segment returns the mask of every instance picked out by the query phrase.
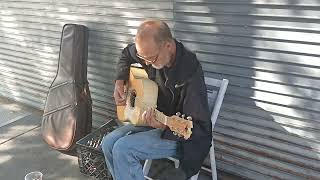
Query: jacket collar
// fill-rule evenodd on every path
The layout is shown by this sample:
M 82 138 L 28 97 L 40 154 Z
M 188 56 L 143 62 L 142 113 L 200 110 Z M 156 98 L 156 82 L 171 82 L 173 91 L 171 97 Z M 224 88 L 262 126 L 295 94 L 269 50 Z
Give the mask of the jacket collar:
M 175 39 L 176 47 L 176 55 L 174 64 L 169 68 L 164 67 L 164 70 L 168 77 L 168 84 L 175 87 L 176 88 L 178 88 L 184 85 L 187 81 L 187 80 L 191 78 L 193 74 L 197 71 L 199 64 L 194 53 L 185 48 L 183 44 Z

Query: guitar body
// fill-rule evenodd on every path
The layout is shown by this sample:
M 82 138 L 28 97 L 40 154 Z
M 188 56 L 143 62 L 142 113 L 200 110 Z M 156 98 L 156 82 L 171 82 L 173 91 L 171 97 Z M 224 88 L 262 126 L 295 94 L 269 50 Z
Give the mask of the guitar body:
M 176 135 L 185 139 L 189 139 L 192 133 L 191 129 L 193 128 L 192 118 L 190 116 L 184 119 L 185 115 L 183 115 L 180 118 L 179 115 L 174 115 L 169 117 L 164 114 L 156 109 L 157 105 L 158 91 L 158 87 L 156 83 L 151 80 L 147 78 L 146 72 L 142 69 L 134 67 L 131 67 L 130 70 L 129 80 L 126 85 L 126 106 L 117 106 L 117 114 L 119 121 L 123 122 L 128 121 L 134 125 L 139 126 L 148 126 L 141 117 L 143 112 L 149 108 L 153 108 L 155 113 L 155 118 L 156 120 L 170 128 L 171 131 Z
M 127 91 L 126 106 L 117 106 L 117 115 L 119 120 L 123 122 L 128 121 L 135 125 L 140 126 L 146 126 L 145 122 L 141 119 L 141 115 L 145 109 L 140 107 L 149 107 L 156 108 L 157 106 L 158 91 L 158 87 L 156 83 L 148 79 L 146 72 L 142 69 L 134 67 L 131 67 L 130 72 L 129 80 L 127 84 Z

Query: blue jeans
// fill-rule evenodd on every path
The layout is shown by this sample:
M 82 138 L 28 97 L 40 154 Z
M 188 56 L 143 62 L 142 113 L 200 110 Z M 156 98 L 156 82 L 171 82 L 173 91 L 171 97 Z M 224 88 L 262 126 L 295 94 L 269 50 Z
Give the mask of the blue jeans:
M 144 177 L 142 167 L 140 160 L 153 159 L 158 159 L 176 155 L 177 142 L 171 140 L 161 139 L 162 129 L 156 129 L 149 127 L 137 127 L 130 124 L 118 128 L 105 136 L 102 142 L 102 148 L 105 158 L 106 164 L 110 172 L 115 180 L 144 180 Z

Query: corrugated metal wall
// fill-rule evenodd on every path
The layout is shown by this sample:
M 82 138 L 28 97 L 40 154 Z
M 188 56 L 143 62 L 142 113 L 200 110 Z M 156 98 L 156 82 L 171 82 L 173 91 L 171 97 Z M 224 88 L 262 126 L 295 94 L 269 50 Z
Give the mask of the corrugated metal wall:
M 225 170 L 253 179 L 320 179 L 320 109 L 320 30 L 320 0 L 297 0 L 293 1 L 269 0 L 225 0 L 221 1 L 185 0 L 179 0 L 174 5 L 175 36 L 183 41 L 188 47 L 196 52 L 198 57 L 203 63 L 204 70 L 208 76 L 230 79 L 230 83 L 220 116 L 216 124 L 214 137 L 216 144 L 218 167 Z
M 140 1 L 120 0 L 116 2 L 99 0 L 92 1 L 78 0 L 36 0 L 12 1 L 6 0 L 0 2 L 0 95 L 11 98 L 42 109 L 48 88 L 55 74 L 59 50 L 61 27 L 66 23 L 77 23 L 86 25 L 90 28 L 89 47 L 88 76 L 93 99 L 95 125 L 100 125 L 107 116 L 115 116 L 113 98 L 112 100 L 113 86 L 114 66 L 119 57 L 121 50 L 127 43 L 132 41 L 137 26 L 145 18 L 159 18 L 167 21 L 173 29 L 175 36 L 196 53 L 203 66 L 207 76 L 218 78 L 228 78 L 230 82 L 226 97 L 215 129 L 216 152 L 218 168 L 252 179 L 320 179 L 320 109 L 320 32 L 320 0 L 226 0 L 220 1 L 216 0 L 206 1 L 202 0 L 156 1 Z
M 91 93 L 93 100 L 93 113 L 94 125 L 100 125 L 106 121 L 106 117 L 115 117 L 115 110 L 113 98 L 113 89 L 114 67 L 120 56 L 122 48 L 126 46 L 127 43 L 132 42 L 137 26 L 146 18 L 159 18 L 169 22 L 172 27 L 173 6 L 171 1 L 128 1 L 124 0 L 114 1 L 94 0 L 96 1 L 76 0 L 66 0 L 62 1 L 56 0 L 6 0 L 0 2 L 0 12 L 1 16 L 0 27 L 0 79 L 0 95 L 5 96 L 38 108 L 42 110 L 48 89 L 55 75 L 58 63 L 60 39 L 62 27 L 65 23 L 76 23 L 85 25 L 90 29 L 89 38 L 88 75 Z

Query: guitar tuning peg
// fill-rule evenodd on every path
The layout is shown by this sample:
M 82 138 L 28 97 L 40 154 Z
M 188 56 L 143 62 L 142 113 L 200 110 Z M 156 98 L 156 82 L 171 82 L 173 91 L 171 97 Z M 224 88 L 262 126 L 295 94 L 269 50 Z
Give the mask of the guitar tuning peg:
M 177 133 L 175 132 L 173 132 L 173 135 L 177 136 Z
M 178 112 L 177 111 L 176 116 L 180 116 L 181 114 L 182 113 Z
M 191 121 L 193 119 L 191 118 L 193 117 L 189 116 L 188 115 L 187 120 Z
M 184 113 L 181 117 L 184 119 L 185 118 L 185 114 Z

